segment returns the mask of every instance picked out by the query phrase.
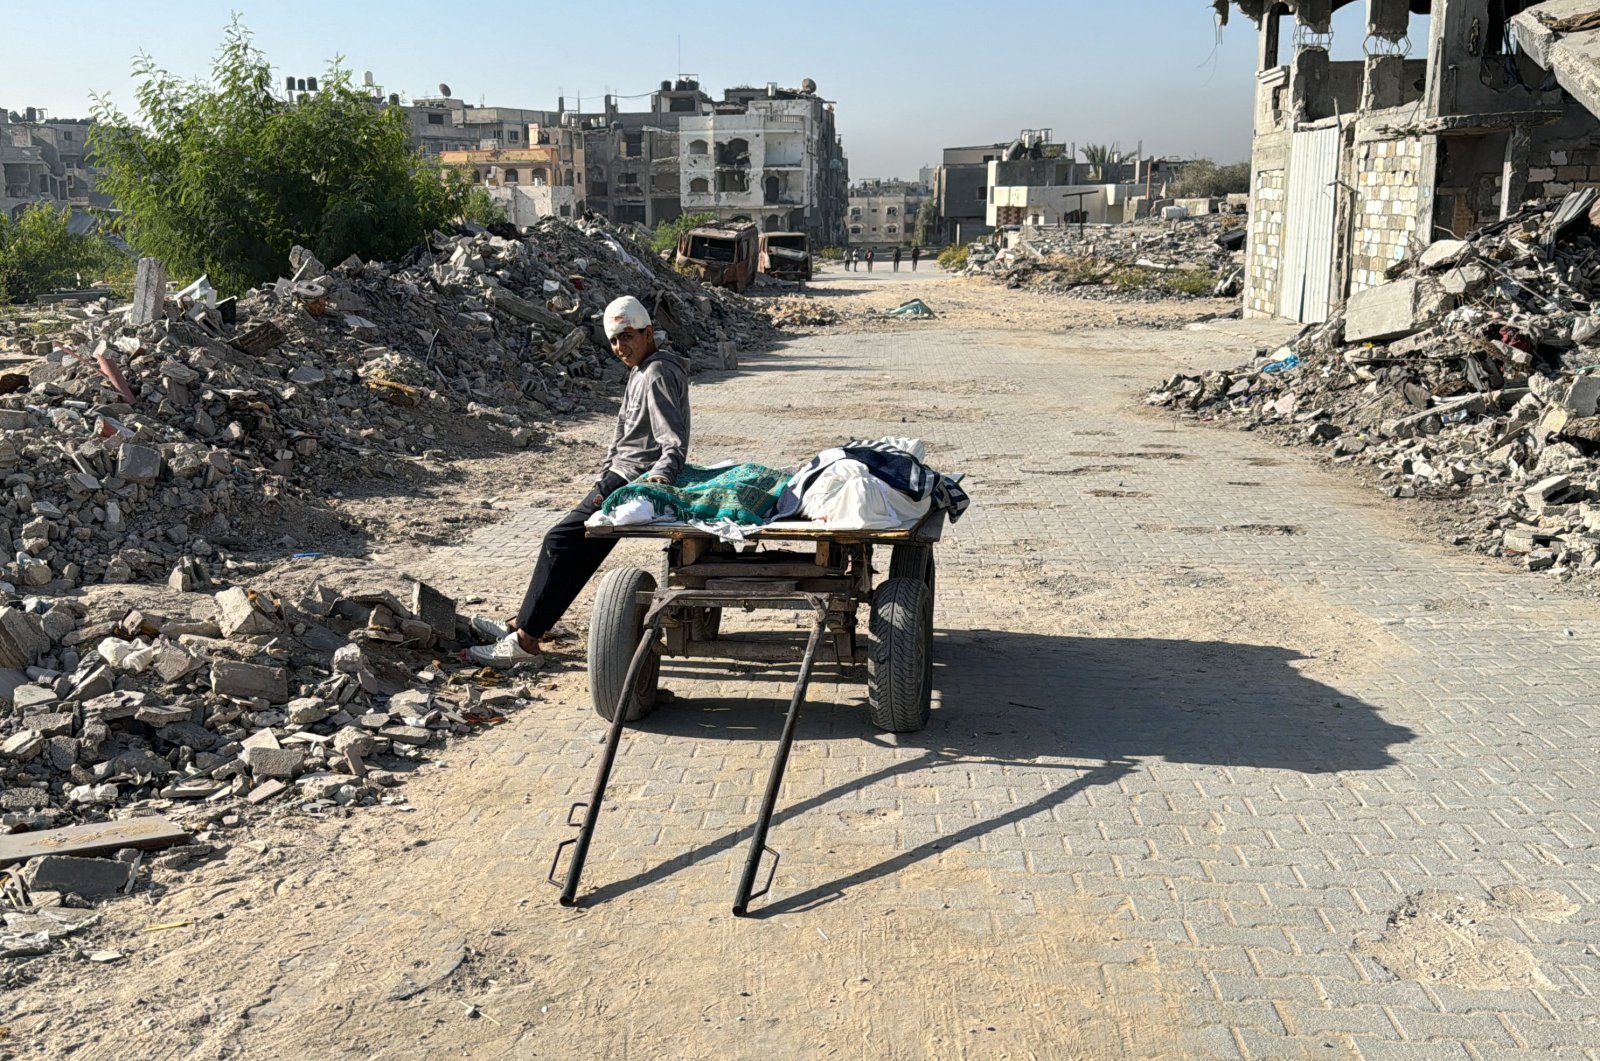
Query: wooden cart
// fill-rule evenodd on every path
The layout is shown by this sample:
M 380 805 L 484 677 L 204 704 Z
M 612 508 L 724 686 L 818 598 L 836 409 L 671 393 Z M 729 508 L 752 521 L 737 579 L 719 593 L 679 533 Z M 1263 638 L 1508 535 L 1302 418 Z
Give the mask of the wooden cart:
M 943 511 L 936 511 L 911 530 L 831 530 L 811 524 L 770 524 L 748 535 L 754 549 L 723 542 L 703 531 L 680 524 L 590 528 L 590 536 L 665 539 L 666 553 L 662 580 L 640 567 L 611 570 L 600 585 L 589 635 L 588 662 L 592 705 L 611 724 L 589 801 L 572 805 L 567 820 L 580 832 L 558 845 L 549 875 L 565 906 L 576 903 L 579 881 L 625 723 L 643 718 L 655 705 L 660 664 L 663 656 L 801 664 L 732 910 L 744 916 L 750 901 L 770 891 L 779 855 L 765 843 L 813 667 L 820 657 L 847 668 L 864 666 L 870 719 L 883 731 L 910 732 L 922 729 L 929 718 L 932 672 L 932 617 L 936 582 L 933 546 L 943 534 Z M 724 608 L 810 613 L 812 629 L 803 641 L 790 632 L 725 634 L 720 626 Z M 874 548 L 890 550 L 885 577 L 875 583 Z M 767 853 L 772 856 L 762 887 L 754 889 L 761 863 Z M 564 880 L 557 880 L 563 852 L 574 849 Z M 870 610 L 864 637 L 857 618 L 863 604 Z

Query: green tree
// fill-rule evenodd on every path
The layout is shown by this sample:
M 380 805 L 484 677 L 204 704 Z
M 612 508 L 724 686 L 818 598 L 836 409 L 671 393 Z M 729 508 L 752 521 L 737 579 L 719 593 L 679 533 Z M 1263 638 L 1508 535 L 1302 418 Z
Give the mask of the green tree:
M 913 246 L 919 247 L 926 246 L 929 241 L 929 233 L 937 226 L 937 206 L 934 200 L 930 198 L 922 202 L 915 217 L 913 235 Z
M 715 215 L 710 213 L 698 213 L 681 216 L 674 220 L 662 223 L 655 231 L 650 244 L 652 250 L 658 253 L 674 249 L 682 235 L 696 227 L 709 224 L 715 221 Z
M 1103 179 L 1106 167 L 1116 161 L 1113 149 L 1110 145 L 1098 144 L 1089 144 L 1084 146 L 1082 150 L 1085 159 L 1093 168 L 1092 179 L 1097 180 Z
M 97 97 L 91 146 L 104 173 L 98 184 L 118 205 L 117 228 L 141 254 L 161 257 L 178 276 L 206 272 L 219 288 L 236 290 L 280 276 L 291 248 L 300 243 L 330 263 L 354 253 L 369 258 L 397 258 L 439 226 L 460 215 L 468 191 L 463 178 L 443 175 L 410 148 L 407 118 L 398 107 L 382 106 L 351 86 L 351 73 L 334 60 L 318 91 L 290 100 L 273 95 L 271 66 L 236 15 L 226 32 L 209 80 L 183 81 L 160 69 L 147 54 L 136 59 L 138 125 L 103 97 Z
M 47 291 L 76 283 L 81 273 L 86 281 L 112 265 L 116 254 L 98 235 L 71 232 L 71 210 L 40 202 L 25 208 L 15 221 L 0 213 L 0 301 L 28 301 Z
M 501 223 L 508 220 L 508 215 L 502 203 L 494 199 L 484 186 L 473 186 L 465 197 L 462 208 L 462 220 L 483 225 Z
M 1250 187 L 1251 170 L 1249 161 L 1222 166 L 1209 159 L 1197 159 L 1186 164 L 1169 189 L 1172 196 L 1179 198 L 1200 198 L 1219 197 L 1231 194 L 1248 192 Z

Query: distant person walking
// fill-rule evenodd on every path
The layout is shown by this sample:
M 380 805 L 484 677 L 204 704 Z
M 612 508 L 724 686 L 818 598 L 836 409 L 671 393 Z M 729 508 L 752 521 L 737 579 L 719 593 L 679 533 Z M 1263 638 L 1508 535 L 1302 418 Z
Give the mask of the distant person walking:
M 902 258 L 902 252 L 900 248 L 896 247 L 893 252 L 893 271 L 898 272 Z
M 875 248 L 868 248 L 866 254 L 867 272 L 872 272 L 875 259 Z
M 912 271 L 916 271 L 920 255 L 920 246 L 913 246 L 911 253 L 911 267 Z

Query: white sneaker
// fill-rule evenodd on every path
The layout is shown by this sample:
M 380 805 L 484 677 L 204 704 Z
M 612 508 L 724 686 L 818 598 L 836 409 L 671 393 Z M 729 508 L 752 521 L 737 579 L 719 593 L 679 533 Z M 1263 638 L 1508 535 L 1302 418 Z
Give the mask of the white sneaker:
M 510 632 L 491 645 L 471 647 L 468 651 L 469 658 L 475 663 L 486 666 L 506 668 L 523 664 L 542 664 L 545 658 L 542 654 L 529 652 L 522 648 L 516 632 Z
M 496 639 L 503 638 L 510 630 L 510 626 L 484 615 L 474 615 L 469 621 L 469 626 L 478 636 L 490 639 Z

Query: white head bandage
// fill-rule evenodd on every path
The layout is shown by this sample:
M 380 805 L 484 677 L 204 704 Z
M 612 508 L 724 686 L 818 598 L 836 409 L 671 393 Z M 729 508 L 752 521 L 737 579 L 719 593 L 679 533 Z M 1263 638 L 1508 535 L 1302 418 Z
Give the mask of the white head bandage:
M 640 332 L 650 330 L 651 320 L 649 313 L 636 297 L 624 296 L 612 301 L 606 308 L 603 315 L 605 333 L 608 341 L 627 328 L 632 328 Z

